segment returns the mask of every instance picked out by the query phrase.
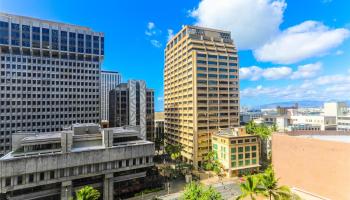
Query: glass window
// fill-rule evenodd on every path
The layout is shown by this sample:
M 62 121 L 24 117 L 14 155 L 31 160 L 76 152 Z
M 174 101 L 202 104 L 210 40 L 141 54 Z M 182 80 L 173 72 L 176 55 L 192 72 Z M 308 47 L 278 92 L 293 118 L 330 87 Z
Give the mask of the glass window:
M 211 59 L 217 59 L 217 56 L 215 55 L 208 55 L 208 58 Z
M 58 48 L 58 30 L 51 30 L 51 48 L 54 50 L 58 50 L 59 46 Z
M 41 172 L 39 176 L 40 180 L 41 181 L 45 179 L 45 175 L 44 172 Z
M 208 61 L 208 65 L 217 65 L 217 62 L 212 61 Z
M 61 50 L 63 51 L 67 51 L 67 47 L 68 35 L 66 34 L 69 34 L 65 31 L 61 31 L 61 42 L 60 40 L 61 46 Z
M 256 156 L 256 152 L 253 152 L 252 155 L 253 158 L 257 157 Z
M 238 154 L 238 159 L 243 159 L 243 154 Z
M 20 44 L 20 31 L 19 24 L 12 23 L 11 26 L 11 44 L 14 45 L 19 46 Z
M 201 60 L 197 60 L 197 64 L 202 64 L 206 65 L 208 63 L 205 61 Z
M 30 47 L 30 26 L 26 25 L 22 25 L 22 46 L 26 47 Z
M 219 56 L 219 59 L 225 59 L 226 61 L 227 57 L 228 56 Z
M 32 27 L 32 47 L 36 48 L 40 48 L 40 27 Z
M 74 33 L 70 32 L 69 35 L 69 51 L 71 52 L 75 52 L 76 50 L 76 33 Z
M 0 44 L 9 44 L 9 23 L 7 22 L 0 21 Z
M 231 166 L 234 167 L 236 167 L 236 162 L 231 162 Z
M 239 166 L 243 166 L 243 161 L 239 161 Z
M 238 152 L 243 152 L 243 147 L 238 147 Z
M 49 29 L 45 28 L 42 28 L 42 48 L 47 49 L 49 49 L 50 45 L 50 40 L 49 42 L 50 38 Z
M 256 151 L 256 146 L 254 146 L 256 145 L 252 146 L 252 151 Z
M 245 153 L 245 158 L 250 158 L 250 153 Z
M 97 36 L 93 36 L 93 53 L 95 54 L 99 54 L 99 37 Z
M 250 160 L 245 160 L 245 165 L 250 165 Z
M 92 41 L 92 36 L 90 35 L 85 35 L 85 53 L 90 53 L 88 54 L 92 53 L 92 43 L 91 39 Z
M 256 159 L 252 159 L 252 164 L 256 164 L 257 162 L 257 160 Z
M 23 176 L 18 176 L 17 179 L 17 184 L 19 185 L 23 184 Z
M 236 160 L 236 155 L 231 154 L 233 155 L 231 155 L 231 160 Z
M 250 151 L 250 146 L 246 146 L 245 149 L 246 153 L 248 151 Z
M 5 186 L 11 186 L 11 177 L 7 177 L 5 180 Z
M 78 34 L 78 52 L 80 53 L 84 53 L 84 34 Z
M 197 54 L 197 57 L 200 57 L 205 58 L 206 56 L 206 54 Z
M 232 147 L 231 149 L 231 153 L 236 153 L 236 147 Z

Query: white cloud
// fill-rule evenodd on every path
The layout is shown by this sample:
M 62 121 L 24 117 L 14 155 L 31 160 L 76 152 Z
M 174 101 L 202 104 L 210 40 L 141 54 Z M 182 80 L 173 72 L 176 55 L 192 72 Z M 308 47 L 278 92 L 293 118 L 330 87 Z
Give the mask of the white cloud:
M 335 53 L 335 55 L 340 55 L 344 54 L 344 51 L 340 50 L 337 50 Z
M 264 69 L 257 66 L 252 66 L 250 67 L 246 67 L 240 68 L 240 79 L 248 79 L 252 81 L 255 81 L 261 79 L 259 78 L 264 78 L 270 80 L 275 80 L 289 77 L 291 75 L 292 71 L 293 70 L 289 67 L 281 66 L 283 67 L 274 67 L 266 68 Z
M 145 29 L 145 34 L 148 36 L 153 36 L 161 33 L 161 30 L 157 29 L 155 23 L 153 22 L 148 22 L 146 30 Z
M 262 45 L 269 40 L 275 35 L 278 34 L 280 25 L 283 21 L 283 14 L 286 7 L 285 0 L 208 0 L 201 0 L 198 7 L 190 12 L 191 16 L 197 20 L 196 24 L 202 26 L 221 29 L 231 31 L 232 37 L 234 40 L 239 50 L 248 49 L 254 49 Z
M 257 66 L 250 66 L 252 67 L 248 67 L 240 68 L 240 76 L 239 74 L 240 79 L 248 79 L 253 81 L 257 80 L 261 78 L 261 76 L 263 69 Z
M 293 71 L 291 67 L 285 66 L 274 67 L 266 68 L 261 68 L 257 66 L 245 67 L 240 68 L 240 79 L 245 80 L 243 79 L 247 79 L 253 81 L 259 80 L 260 78 L 264 78 L 268 80 L 276 80 L 285 78 L 286 79 L 305 79 L 314 77 L 319 73 L 322 68 L 322 63 L 319 62 L 303 65 L 298 66 L 296 71 Z
M 148 26 L 149 31 L 150 30 L 152 29 L 156 27 L 155 26 L 154 22 L 149 22 L 147 28 Z
M 158 97 L 157 100 L 160 101 L 164 101 L 164 97 Z
M 284 31 L 278 36 L 274 39 L 254 51 L 255 58 L 260 61 L 267 61 L 275 63 L 284 64 L 289 64 L 298 62 L 305 59 L 326 54 L 332 49 L 340 45 L 350 34 L 349 30 L 342 28 L 335 29 L 331 29 L 320 22 L 314 21 L 306 21 L 298 25 L 291 27 Z
M 155 47 L 158 48 L 162 47 L 162 45 L 160 41 L 153 39 L 154 40 L 150 40 L 151 44 Z
M 314 63 L 303 65 L 298 66 L 298 70 L 294 72 L 293 73 L 291 77 L 293 79 L 303 79 L 315 77 L 321 70 L 322 68 L 322 63 L 318 62 L 316 63 Z
M 269 68 L 265 69 L 262 75 L 265 79 L 272 80 L 274 80 L 289 77 L 289 76 L 292 72 L 292 69 L 289 67 L 271 67 L 273 68 Z
M 167 32 L 168 32 L 168 36 L 167 40 L 169 41 L 173 36 L 174 38 L 174 31 L 172 29 L 168 29 Z
M 255 87 L 251 87 L 245 88 L 241 90 L 241 97 L 244 98 L 256 97 L 259 98 L 272 98 L 278 101 L 283 100 L 322 100 L 324 101 L 337 99 L 342 100 L 346 100 L 350 99 L 350 95 L 349 91 L 350 85 L 350 78 L 349 74 L 332 74 L 334 75 L 320 76 L 311 80 L 305 80 L 302 85 L 296 84 L 285 86 L 270 86 L 266 87 L 261 85 Z

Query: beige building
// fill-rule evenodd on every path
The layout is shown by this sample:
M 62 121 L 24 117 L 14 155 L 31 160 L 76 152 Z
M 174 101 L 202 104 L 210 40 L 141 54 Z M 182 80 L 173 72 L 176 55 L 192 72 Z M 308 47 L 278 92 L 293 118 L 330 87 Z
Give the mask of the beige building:
M 225 171 L 228 176 L 235 176 L 243 174 L 248 171 L 250 172 L 254 171 L 258 171 L 259 167 L 259 157 L 260 153 L 259 146 L 259 140 L 258 136 L 251 135 L 247 134 L 244 127 L 237 128 L 220 130 L 212 135 L 212 148 L 215 153 L 216 158 L 222 165 Z
M 274 134 L 272 137 L 272 162 L 279 181 L 282 185 L 287 185 L 303 193 L 310 194 L 321 199 L 350 199 L 349 186 L 350 172 L 349 174 L 350 164 L 349 154 L 350 152 L 350 132 L 323 131 L 315 132 L 305 131 L 303 132 L 300 131 L 296 132 L 289 132 L 285 134 Z
M 167 44 L 165 51 L 164 88 L 165 124 L 166 143 L 171 144 L 180 144 L 184 147 L 182 153 L 183 159 L 189 163 L 193 163 L 195 167 L 200 166 L 204 156 L 207 154 L 210 146 L 210 134 L 215 132 L 220 128 L 226 128 L 239 126 L 239 94 L 238 63 L 237 50 L 234 45 L 230 32 L 199 27 L 193 26 L 186 26 L 173 37 Z

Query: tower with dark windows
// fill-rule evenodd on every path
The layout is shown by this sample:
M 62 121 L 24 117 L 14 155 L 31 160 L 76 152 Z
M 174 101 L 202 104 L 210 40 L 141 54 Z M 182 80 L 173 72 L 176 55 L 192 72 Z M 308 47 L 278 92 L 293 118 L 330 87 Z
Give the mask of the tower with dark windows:
M 67 24 L 8 14 L 0 13 L 0 155 L 11 150 L 11 134 L 20 131 L 46 132 L 59 131 L 64 127 L 76 123 L 100 123 L 100 68 L 104 55 L 104 33 L 96 32 L 87 27 Z

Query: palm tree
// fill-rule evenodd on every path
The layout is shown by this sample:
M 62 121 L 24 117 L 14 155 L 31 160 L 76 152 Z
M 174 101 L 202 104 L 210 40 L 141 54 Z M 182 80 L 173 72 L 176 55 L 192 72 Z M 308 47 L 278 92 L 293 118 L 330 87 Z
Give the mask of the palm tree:
M 278 179 L 276 179 L 275 174 L 273 170 L 270 166 L 264 173 L 260 175 L 260 179 L 261 183 L 262 186 L 265 191 L 265 196 L 268 196 L 270 200 L 272 200 L 272 198 L 275 200 L 286 199 L 290 199 L 292 196 L 292 194 L 290 190 L 287 186 L 278 186 Z
M 84 187 L 77 192 L 76 196 L 76 200 L 98 200 L 100 196 L 100 195 L 99 191 L 90 186 L 86 186 Z
M 254 197 L 260 194 L 264 194 L 264 188 L 261 187 L 259 183 L 259 180 L 257 176 L 247 176 L 245 182 L 240 184 L 240 188 L 242 193 L 241 195 L 237 197 L 237 200 L 243 199 L 249 196 L 251 200 L 255 200 L 256 198 Z

